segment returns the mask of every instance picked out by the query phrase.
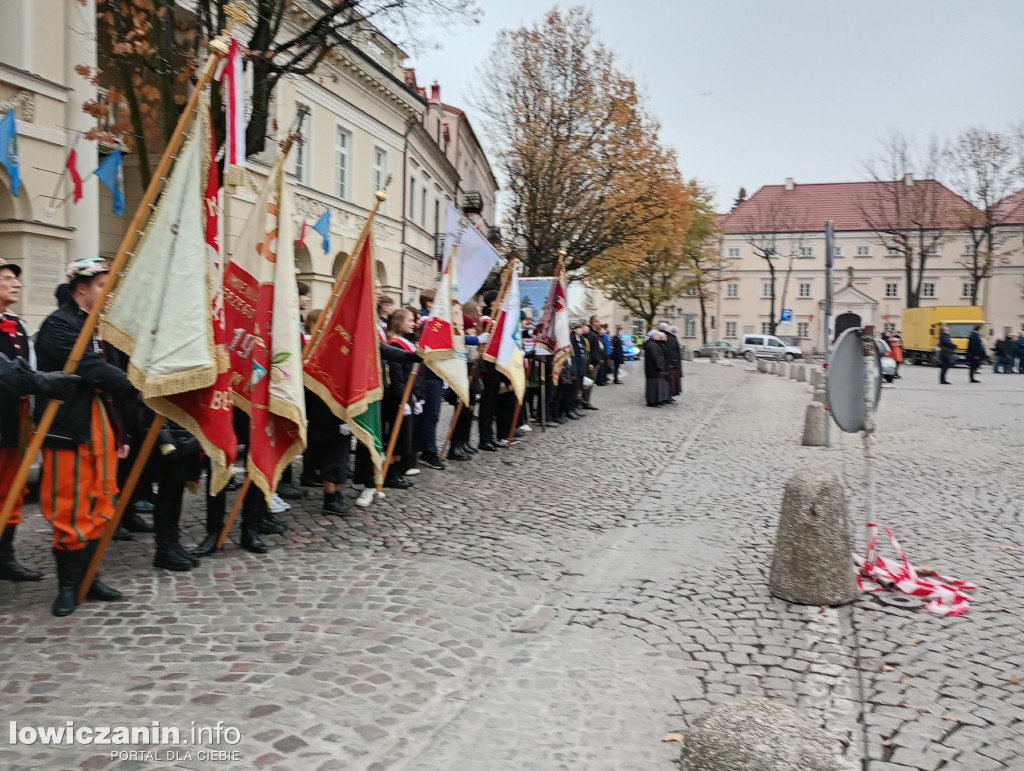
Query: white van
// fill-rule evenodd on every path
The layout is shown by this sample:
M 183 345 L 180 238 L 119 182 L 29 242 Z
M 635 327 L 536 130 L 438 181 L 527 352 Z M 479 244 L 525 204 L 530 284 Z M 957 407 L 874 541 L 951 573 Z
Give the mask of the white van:
M 803 354 L 800 348 L 785 344 L 775 336 L 758 334 L 746 334 L 743 338 L 740 348 L 740 355 L 744 356 L 748 361 L 752 361 L 756 358 L 774 358 L 778 356 L 787 361 L 803 358 Z

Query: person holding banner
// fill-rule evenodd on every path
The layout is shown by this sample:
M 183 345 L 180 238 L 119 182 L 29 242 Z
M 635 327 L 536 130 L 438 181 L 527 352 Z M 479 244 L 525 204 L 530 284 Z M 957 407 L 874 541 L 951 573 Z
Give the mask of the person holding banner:
M 58 573 L 58 594 L 51 609 L 54 616 L 67 616 L 75 610 L 77 591 L 107 522 L 113 517 L 118 489 L 116 481 L 117 458 L 128 456 L 128 437 L 124 436 L 114 400 L 136 399 L 139 393 L 129 381 L 126 373 L 108 362 L 105 347 L 95 334 L 76 369 L 83 382 L 60 407 L 44 441 L 40 504 L 44 517 L 53 524 L 53 551 Z M 42 323 L 36 345 L 40 371 L 62 371 L 88 315 L 100 296 L 110 268 L 100 257 L 77 260 L 67 268 L 68 283 L 57 288 L 58 308 Z M 94 579 L 86 596 L 105 602 L 121 599 L 121 593 Z M 37 407 L 37 419 L 47 405 L 41 399 Z
M 385 434 L 389 439 L 395 427 L 397 412 L 400 406 L 405 410 L 391 464 L 383 486 L 400 489 L 409 489 L 413 484 L 404 473 L 414 466 L 415 458 L 413 443 L 414 429 L 413 404 L 423 398 L 420 379 L 413 383 L 413 392 L 407 404 L 401 404 L 409 377 L 413 377 L 414 361 L 393 361 L 387 361 L 388 374 L 388 393 L 384 400 L 386 407 L 384 417 L 386 425 Z M 389 345 L 415 355 L 415 347 L 405 338 L 415 330 L 415 319 L 411 312 L 404 308 L 399 308 L 392 313 L 389 323 Z

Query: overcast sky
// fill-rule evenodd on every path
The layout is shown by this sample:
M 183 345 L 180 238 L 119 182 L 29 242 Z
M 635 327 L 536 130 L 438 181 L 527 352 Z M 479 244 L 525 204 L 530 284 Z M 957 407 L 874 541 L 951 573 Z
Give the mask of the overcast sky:
M 862 179 L 858 163 L 877 151 L 878 141 L 894 129 L 925 139 L 933 133 L 945 138 L 972 124 L 1001 131 L 1024 117 L 1024 0 L 610 0 L 593 0 L 584 4 L 592 10 L 600 39 L 616 53 L 619 65 L 640 84 L 663 127 L 663 140 L 677 149 L 683 174 L 707 181 L 716 190 L 718 207 L 728 207 L 742 185 L 752 195 L 762 184 L 781 184 L 787 176 L 806 183 Z M 467 108 L 479 70 L 500 30 L 535 22 L 556 3 L 545 0 L 478 0 L 483 10 L 482 24 L 455 30 L 454 34 L 432 33 L 443 48 L 418 54 L 410 61 L 421 85 L 440 81 L 444 102 Z

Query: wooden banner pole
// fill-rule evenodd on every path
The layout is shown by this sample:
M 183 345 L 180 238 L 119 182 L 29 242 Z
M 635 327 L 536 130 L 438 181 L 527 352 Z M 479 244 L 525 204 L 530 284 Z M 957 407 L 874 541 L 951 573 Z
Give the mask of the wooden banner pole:
M 383 468 L 381 481 L 377 485 L 376 489 L 378 494 L 382 490 L 384 478 L 387 474 L 393 458 L 393 454 L 404 418 L 404 413 L 405 407 L 408 403 L 418 371 L 419 365 L 415 365 L 408 378 L 392 429 L 387 449 L 385 462 Z

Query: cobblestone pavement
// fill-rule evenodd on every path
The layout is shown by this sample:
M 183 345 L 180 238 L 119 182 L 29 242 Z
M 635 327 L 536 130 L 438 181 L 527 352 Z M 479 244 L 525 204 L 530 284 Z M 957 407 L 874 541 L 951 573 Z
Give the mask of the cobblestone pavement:
M 885 608 L 869 598 L 832 610 L 787 605 L 767 594 L 767 572 L 784 480 L 794 468 L 809 461 L 837 468 L 847 479 L 853 521 L 862 522 L 864 464 L 854 437 L 838 436 L 834 450 L 799 447 L 807 386 L 732 364 L 689 364 L 684 398 L 670 408 L 648 409 L 640 404 L 640 364 L 625 384 L 595 390 L 601 412 L 441 473 L 423 469 L 414 494 L 399 492 L 348 519 L 322 518 L 312 497 L 285 515 L 290 527 L 264 558 L 230 547 L 189 574 L 152 571 L 149 537 L 114 546 L 103 572 L 128 598 L 116 604 L 88 603 L 67 619 L 48 616 L 54 581 L 43 522 L 34 514 L 18 535 L 22 560 L 49 573 L 41 585 L 0 586 L 1 716 L 23 725 L 177 725 L 236 725 L 241 742 L 201 744 L 241 753 L 235 762 L 199 761 L 197 748 L 137 744 L 119 749 L 158 752 L 157 759 L 111 759 L 109 748 L 28 746 L 0 744 L 3 768 L 240 768 L 495 771 L 518 769 L 675 769 L 680 745 L 660 741 L 709 705 L 744 695 L 770 696 L 806 710 L 828 730 L 843 768 L 859 768 L 866 751 L 871 770 L 1024 768 L 1024 643 L 1020 474 L 1015 451 L 1024 427 L 1024 377 L 988 375 L 981 386 L 967 386 L 965 370 L 955 370 L 954 386 L 939 388 L 935 369 L 912 368 L 884 395 L 879 415 L 879 519 L 892 527 L 914 561 L 978 583 L 977 602 L 959 620 Z M 186 516 L 186 543 L 202 537 L 200 504 L 193 498 Z

